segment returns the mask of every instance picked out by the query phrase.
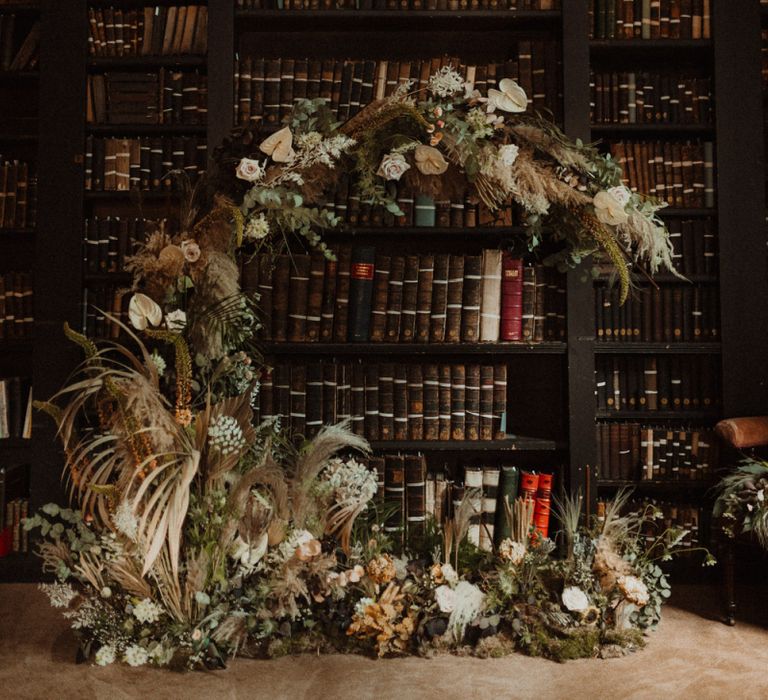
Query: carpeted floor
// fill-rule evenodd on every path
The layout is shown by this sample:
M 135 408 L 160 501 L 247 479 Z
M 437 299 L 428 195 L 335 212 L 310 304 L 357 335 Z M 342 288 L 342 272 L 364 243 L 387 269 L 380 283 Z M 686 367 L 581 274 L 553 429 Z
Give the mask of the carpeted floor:
M 447 657 L 427 660 L 413 658 L 378 661 L 354 656 L 299 657 L 268 661 L 236 660 L 227 670 L 210 673 L 174 673 L 155 669 L 103 668 L 74 664 L 76 645 L 64 619 L 49 607 L 46 598 L 32 584 L 0 585 L 0 698 L 61 698 L 121 700 L 125 698 L 250 698 L 410 700 L 416 698 L 466 699 L 549 698 L 694 698 L 701 700 L 716 698 L 768 697 L 768 632 L 764 627 L 741 622 L 733 629 L 717 621 L 716 590 L 702 586 L 677 591 L 678 604 L 667 608 L 660 628 L 651 635 L 647 649 L 627 657 L 613 660 L 582 660 L 561 665 L 518 655 L 496 660 Z M 765 610 L 763 589 L 745 595 Z

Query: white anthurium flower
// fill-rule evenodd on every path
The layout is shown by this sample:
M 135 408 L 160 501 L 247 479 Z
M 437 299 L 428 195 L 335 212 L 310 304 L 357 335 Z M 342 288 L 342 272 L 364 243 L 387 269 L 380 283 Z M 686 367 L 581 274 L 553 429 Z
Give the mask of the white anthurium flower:
M 179 333 L 185 328 L 187 321 L 186 313 L 180 309 L 167 313 L 165 318 L 168 330 L 170 331 Z
M 139 293 L 134 294 L 129 303 L 128 315 L 132 326 L 139 331 L 147 329 L 148 325 L 157 326 L 161 323 L 163 315 L 160 306 L 145 294 Z
M 492 88 L 488 90 L 488 97 L 487 110 L 490 112 L 496 109 L 507 112 L 517 113 L 526 111 L 528 103 L 527 96 L 524 90 L 513 79 L 505 78 L 500 81 L 498 90 Z
M 423 174 L 428 175 L 438 175 L 444 173 L 448 168 L 448 163 L 439 150 L 431 146 L 423 145 L 419 145 L 414 152 L 414 157 L 417 169 Z
M 274 161 L 280 163 L 284 163 L 288 162 L 294 158 L 295 153 L 292 147 L 293 141 L 293 135 L 287 126 L 268 137 L 260 144 L 259 149 L 267 155 L 271 156 Z
M 596 216 L 601 223 L 612 226 L 617 226 L 626 223 L 628 216 L 625 210 L 625 206 L 619 198 L 608 190 L 604 190 L 599 192 L 594 196 L 593 201 Z
M 590 604 L 587 596 L 578 586 L 571 586 L 565 588 L 562 594 L 562 601 L 565 608 L 572 612 L 581 612 L 586 611 Z

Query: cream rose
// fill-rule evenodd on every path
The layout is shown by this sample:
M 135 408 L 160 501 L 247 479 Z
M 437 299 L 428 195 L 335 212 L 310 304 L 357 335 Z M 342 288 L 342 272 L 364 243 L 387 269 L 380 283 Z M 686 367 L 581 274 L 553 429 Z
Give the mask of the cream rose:
M 402 176 L 411 166 L 406 160 L 403 154 L 399 153 L 389 153 L 384 156 L 377 171 L 377 174 L 387 180 L 394 181 L 399 181 Z
M 128 315 L 132 326 L 138 330 L 145 330 L 148 325 L 157 326 L 161 323 L 163 314 L 159 305 L 146 295 L 141 293 L 136 293 L 131 299 L 129 303 Z
M 201 251 L 199 245 L 193 240 L 186 240 L 181 243 L 181 249 L 185 259 L 187 262 L 192 263 L 196 262 L 201 257 Z
M 504 165 L 509 167 L 513 165 L 517 158 L 520 150 L 516 144 L 507 144 L 499 147 L 499 158 Z
M 264 169 L 256 159 L 242 158 L 236 169 L 236 177 L 249 182 L 257 182 L 262 179 L 265 173 Z
M 596 216 L 600 222 L 607 225 L 616 226 L 626 223 L 628 216 L 625 210 L 624 204 L 613 194 L 609 191 L 601 191 L 594 196 L 593 201 Z

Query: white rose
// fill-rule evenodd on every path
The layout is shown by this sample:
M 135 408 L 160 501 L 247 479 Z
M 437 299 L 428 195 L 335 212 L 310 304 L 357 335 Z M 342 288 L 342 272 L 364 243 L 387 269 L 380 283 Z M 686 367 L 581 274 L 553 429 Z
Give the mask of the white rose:
M 519 149 L 517 145 L 513 144 L 507 144 L 499 147 L 499 157 L 502 163 L 506 166 L 512 166 L 514 163 L 519 153 Z
M 246 158 L 242 158 L 236 169 L 236 177 L 249 182 L 256 182 L 262 179 L 265 173 L 265 170 L 257 160 Z
M 141 293 L 137 293 L 130 299 L 128 313 L 129 319 L 134 328 L 138 330 L 145 330 L 148 325 L 157 326 L 162 322 L 162 311 L 159 305 L 146 295 Z
M 195 240 L 186 240 L 181 243 L 181 249 L 186 261 L 192 263 L 196 262 L 201 257 L 201 251 L 199 246 Z
M 182 310 L 178 309 L 166 314 L 166 323 L 169 331 L 176 332 L 181 332 L 185 327 L 187 322 L 186 313 Z
M 406 160 L 404 155 L 400 153 L 389 153 L 383 157 L 376 174 L 388 180 L 399 181 L 402 176 L 411 166 Z
M 632 193 L 626 186 L 620 185 L 608 189 L 607 192 L 614 196 L 622 205 L 622 206 L 626 206 L 629 202 Z
M 579 588 L 575 586 L 571 586 L 565 588 L 562 594 L 562 600 L 563 604 L 569 611 L 576 612 L 584 612 L 589 606 L 589 600 L 586 594 Z
M 609 191 L 601 191 L 594 196 L 593 201 L 596 216 L 600 222 L 607 225 L 616 226 L 626 223 L 628 216 L 625 210 L 625 205 L 613 194 Z
M 441 612 L 446 613 L 451 613 L 454 609 L 456 602 L 456 594 L 455 590 L 446 585 L 442 585 L 435 589 L 435 599 Z

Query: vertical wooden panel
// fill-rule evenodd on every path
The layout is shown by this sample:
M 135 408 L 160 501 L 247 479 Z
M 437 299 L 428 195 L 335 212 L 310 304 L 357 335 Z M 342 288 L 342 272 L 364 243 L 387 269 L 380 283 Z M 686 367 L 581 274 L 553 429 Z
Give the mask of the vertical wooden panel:
M 229 133 L 233 125 L 234 67 L 235 40 L 234 35 L 234 2 L 218 0 L 209 3 L 208 72 L 208 141 L 209 155 L 215 149 Z
M 738 11 L 734 11 L 729 2 L 717 2 L 713 21 L 715 68 L 717 135 L 716 154 L 718 224 L 720 249 L 722 354 L 723 370 L 723 414 L 728 416 L 768 413 L 768 360 L 766 349 L 768 334 L 768 262 L 766 258 L 766 240 L 763 147 L 764 118 L 761 97 L 760 37 L 760 10 L 758 0 L 740 2 Z

